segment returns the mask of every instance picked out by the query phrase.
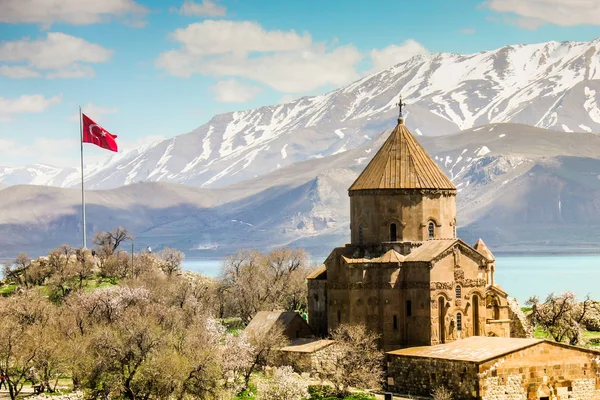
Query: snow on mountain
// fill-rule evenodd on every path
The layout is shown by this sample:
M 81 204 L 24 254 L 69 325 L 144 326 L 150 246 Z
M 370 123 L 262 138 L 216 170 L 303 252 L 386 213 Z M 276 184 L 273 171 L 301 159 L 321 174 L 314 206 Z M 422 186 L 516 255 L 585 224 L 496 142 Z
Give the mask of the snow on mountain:
M 347 86 L 319 96 L 302 98 L 289 103 L 218 115 L 206 124 L 193 131 L 132 152 L 116 155 L 102 164 L 93 166 L 86 174 L 87 187 L 91 189 L 111 188 L 142 181 L 162 181 L 209 187 L 219 187 L 258 176 L 300 161 L 342 153 L 367 143 L 370 139 L 390 126 L 397 113 L 397 97 L 400 92 L 407 104 L 406 123 L 416 135 L 439 136 L 491 123 L 512 122 L 567 132 L 600 132 L 600 38 L 590 42 L 552 42 L 529 45 L 506 46 L 496 50 L 467 55 L 443 53 L 414 57 L 407 61 L 361 79 Z M 71 171 L 46 180 L 44 184 L 71 187 L 78 185 L 78 176 Z M 0 175 L 0 182 L 8 183 L 4 175 Z M 33 183 L 23 178 L 19 183 Z M 478 153 L 485 153 L 487 149 L 481 148 Z
M 40 164 L 34 164 L 21 167 L 4 167 L 0 166 L 0 182 L 6 185 L 25 184 L 51 186 L 68 186 L 67 182 L 69 182 L 72 178 L 81 176 L 78 170 L 70 168 L 61 168 Z

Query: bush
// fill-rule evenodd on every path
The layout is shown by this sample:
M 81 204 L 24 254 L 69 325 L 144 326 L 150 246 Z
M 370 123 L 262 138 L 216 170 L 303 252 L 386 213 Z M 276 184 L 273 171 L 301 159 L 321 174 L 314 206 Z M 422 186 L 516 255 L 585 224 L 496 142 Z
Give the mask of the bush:
M 242 391 L 242 392 L 238 393 L 234 399 L 232 400 L 239 400 L 256 399 L 257 395 L 257 389 L 255 385 L 251 383 L 249 383 L 247 388 Z
M 447 389 L 443 386 L 439 386 L 433 391 L 432 396 L 433 400 L 452 400 L 452 395 L 451 391 Z
M 219 320 L 226 328 L 228 333 L 236 333 L 240 331 L 244 330 L 245 326 L 244 322 L 241 318 L 237 317 L 233 317 L 229 318 L 224 318 Z
M 309 396 L 310 394 L 309 400 L 322 400 L 337 399 L 336 390 L 332 386 L 326 385 L 309 385 L 308 390 Z
M 374 400 L 376 396 L 366 393 L 353 393 L 347 394 L 341 398 L 336 395 L 336 391 L 332 386 L 326 385 L 311 385 L 307 388 L 310 395 L 309 400 L 341 400 L 339 399 L 348 400 Z
M 296 374 L 295 374 L 290 366 L 285 366 L 276 369 L 272 378 L 261 381 L 258 382 L 258 397 L 262 400 L 280 400 L 284 399 L 289 400 L 301 400 L 306 398 L 309 394 L 307 388 L 307 383 Z

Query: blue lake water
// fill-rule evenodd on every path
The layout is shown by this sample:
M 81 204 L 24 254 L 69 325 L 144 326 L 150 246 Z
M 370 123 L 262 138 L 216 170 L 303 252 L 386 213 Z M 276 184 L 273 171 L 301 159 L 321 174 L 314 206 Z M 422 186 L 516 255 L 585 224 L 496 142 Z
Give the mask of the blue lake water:
M 536 295 L 543 300 L 550 292 L 561 293 L 565 291 L 573 291 L 580 299 L 589 294 L 595 299 L 600 300 L 600 255 L 554 255 L 550 256 L 498 256 L 496 262 L 495 282 L 503 288 L 512 297 L 516 297 L 522 305 L 531 296 Z M 214 276 L 218 275 L 223 260 L 186 260 L 183 268 L 207 275 Z

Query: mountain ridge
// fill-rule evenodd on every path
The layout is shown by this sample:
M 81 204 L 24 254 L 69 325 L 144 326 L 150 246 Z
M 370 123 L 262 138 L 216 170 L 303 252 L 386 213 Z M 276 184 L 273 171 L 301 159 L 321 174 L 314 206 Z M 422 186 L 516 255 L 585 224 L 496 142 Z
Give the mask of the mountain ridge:
M 346 86 L 321 95 L 301 98 L 288 103 L 216 115 L 207 123 L 192 131 L 143 148 L 116 155 L 95 166 L 90 166 L 86 172 L 86 186 L 90 189 L 106 189 L 142 181 L 165 181 L 205 187 L 220 187 L 268 173 L 296 162 L 337 154 L 363 145 L 389 127 L 389 121 L 397 115 L 397 97 L 400 92 L 408 104 L 406 123 L 414 135 L 437 136 L 498 122 L 512 122 L 565 131 L 600 132 L 600 38 L 587 42 L 554 42 L 509 46 L 467 55 L 444 53 L 417 56 L 379 72 L 364 77 Z M 35 182 L 69 188 L 79 185 L 79 177 L 74 168 L 43 179 L 44 172 L 3 171 L 0 167 L 0 182 L 31 183 Z
M 136 234 L 135 248 L 149 246 L 158 249 L 165 246 L 181 248 L 190 257 L 218 258 L 242 248 L 305 247 L 316 257 L 326 254 L 332 246 L 343 245 L 349 239 L 349 205 L 348 188 L 389 135 L 389 129 L 362 146 L 338 154 L 296 163 L 267 174 L 219 188 L 203 188 L 165 182 L 138 183 L 114 189 L 88 191 L 87 196 L 88 234 L 122 225 Z M 600 241 L 588 233 L 600 229 L 600 219 L 585 215 L 600 215 L 600 139 L 595 134 L 554 132 L 517 124 L 492 124 L 448 136 L 416 137 L 425 149 L 457 186 L 459 236 L 472 243 L 482 236 L 493 252 L 524 252 L 552 250 L 577 251 L 595 249 Z M 10 258 L 23 250 L 37 256 L 63 243 L 78 246 L 81 241 L 81 207 L 79 190 L 38 186 L 13 186 L 3 189 L 0 198 L 0 236 L 5 238 L 0 247 L 0 258 Z M 582 157 L 577 150 L 585 149 Z

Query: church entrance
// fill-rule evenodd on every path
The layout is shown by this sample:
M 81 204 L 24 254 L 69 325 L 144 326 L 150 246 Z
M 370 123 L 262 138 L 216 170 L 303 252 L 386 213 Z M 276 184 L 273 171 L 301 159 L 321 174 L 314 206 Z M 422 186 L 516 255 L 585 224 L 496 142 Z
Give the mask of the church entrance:
M 444 297 L 440 296 L 438 302 L 439 318 L 439 343 L 441 344 L 445 343 L 445 313 L 445 301 Z
M 476 293 L 473 297 L 472 305 L 473 309 L 472 317 L 473 323 L 473 336 L 478 336 L 480 332 L 479 327 L 479 297 Z

